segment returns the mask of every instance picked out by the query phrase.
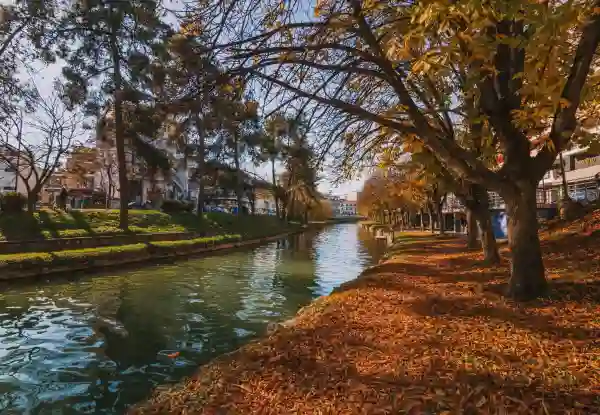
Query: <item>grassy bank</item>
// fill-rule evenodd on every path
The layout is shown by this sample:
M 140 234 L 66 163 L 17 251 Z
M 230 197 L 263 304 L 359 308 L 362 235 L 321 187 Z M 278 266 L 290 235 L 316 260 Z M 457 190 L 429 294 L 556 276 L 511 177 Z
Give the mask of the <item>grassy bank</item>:
M 69 212 L 46 210 L 32 213 L 23 212 L 19 214 L 0 214 L 0 240 L 12 241 L 57 238 L 122 234 L 124 232 L 118 227 L 119 221 L 119 210 L 76 210 Z M 270 216 L 234 216 L 229 214 L 213 212 L 204 214 L 204 221 L 198 220 L 197 216 L 188 212 L 168 214 L 159 211 L 147 210 L 129 210 L 129 233 L 151 233 L 184 232 L 204 233 L 209 235 L 231 233 L 238 233 L 245 237 L 258 237 L 271 234 L 282 226 L 281 222 Z
M 500 295 L 507 281 L 507 250 L 502 249 L 503 265 L 494 267 L 483 266 L 479 252 L 465 252 L 464 241 L 456 238 L 415 235 L 401 239 L 391 249 L 387 260 L 302 311 L 291 326 L 281 328 L 263 340 L 253 343 L 204 367 L 195 378 L 169 390 L 164 390 L 131 412 L 138 414 L 162 413 L 293 414 L 586 414 L 598 413 L 600 399 L 600 238 L 590 231 L 600 223 L 600 215 L 592 213 L 576 231 L 556 229 L 542 233 L 544 255 L 551 287 L 548 297 L 526 304 L 513 303 Z
M 17 264 L 24 268 L 43 266 L 50 266 L 68 265 L 74 261 L 81 259 L 88 261 L 104 258 L 114 258 L 124 254 L 128 255 L 144 253 L 148 251 L 151 253 L 169 253 L 183 248 L 204 247 L 219 244 L 242 241 L 241 235 L 235 235 L 226 234 L 217 236 L 198 238 L 187 240 L 153 242 L 148 244 L 135 244 L 116 246 L 81 249 L 70 250 L 46 253 L 40 252 L 0 255 L 0 273 L 3 266 L 11 266 Z
M 221 245 L 221 249 L 232 243 L 257 240 L 299 230 L 300 226 L 286 223 L 270 216 L 235 216 L 223 213 L 208 213 L 202 222 L 192 213 L 165 214 L 157 211 L 137 210 L 130 211 L 131 233 L 162 234 L 164 240 L 141 240 L 137 237 L 109 238 L 108 243 L 93 236 L 124 235 L 118 229 L 118 210 L 84 210 L 66 213 L 62 212 L 44 211 L 31 215 L 0 215 L 0 226 L 6 239 L 15 242 L 16 250 L 10 253 L 0 254 L 0 280 L 21 278 L 109 266 L 125 263 L 141 262 L 160 258 L 192 255 L 209 250 L 216 245 Z M 85 241 L 88 246 L 80 246 L 84 242 L 78 241 L 72 246 L 62 246 L 66 240 L 52 240 L 47 242 L 52 246 L 37 247 L 34 242 L 33 249 L 26 249 L 29 244 L 23 241 L 41 239 L 47 236 L 55 238 L 81 236 L 93 237 Z M 184 240 L 179 232 L 187 232 L 195 236 L 184 234 Z M 19 219 L 23 225 L 18 227 Z

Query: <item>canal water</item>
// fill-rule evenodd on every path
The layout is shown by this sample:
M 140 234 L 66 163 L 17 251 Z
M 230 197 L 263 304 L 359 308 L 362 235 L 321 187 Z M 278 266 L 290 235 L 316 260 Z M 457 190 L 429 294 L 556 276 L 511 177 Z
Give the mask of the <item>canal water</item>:
M 69 414 L 76 413 L 122 414 L 128 406 L 147 397 L 155 387 L 175 382 L 194 373 L 198 366 L 221 354 L 234 350 L 255 337 L 264 335 L 269 322 L 289 319 L 301 307 L 346 281 L 354 278 L 366 267 L 377 261 L 384 248 L 355 224 L 341 224 L 315 231 L 311 231 L 252 249 L 174 263 L 151 266 L 136 270 L 119 270 L 91 276 L 72 276 L 68 279 L 0 285 L 0 414 Z

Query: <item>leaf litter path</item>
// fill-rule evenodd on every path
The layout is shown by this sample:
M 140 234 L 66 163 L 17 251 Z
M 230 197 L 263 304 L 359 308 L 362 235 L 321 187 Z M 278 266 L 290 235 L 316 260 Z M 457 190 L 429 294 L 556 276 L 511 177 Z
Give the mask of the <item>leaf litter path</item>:
M 266 338 L 248 345 L 205 366 L 196 377 L 170 389 L 157 392 L 153 398 L 131 411 L 135 414 L 528 414 L 600 414 L 600 237 L 561 233 L 561 238 L 544 236 L 545 258 L 552 289 L 549 297 L 526 304 L 517 304 L 503 298 L 499 293 L 506 281 L 507 265 L 488 267 L 481 265 L 479 253 L 465 252 L 463 240 L 429 236 L 407 236 L 392 248 L 388 260 L 368 270 L 360 277 L 301 311 L 292 326 L 282 327 Z

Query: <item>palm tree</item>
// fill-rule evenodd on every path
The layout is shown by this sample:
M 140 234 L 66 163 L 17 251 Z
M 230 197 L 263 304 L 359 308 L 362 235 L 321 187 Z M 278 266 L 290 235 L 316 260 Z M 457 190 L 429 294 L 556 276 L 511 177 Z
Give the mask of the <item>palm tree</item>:
M 300 116 L 293 119 L 288 119 L 288 135 L 290 140 L 289 144 L 284 151 L 284 163 L 286 170 L 284 176 L 286 180 L 284 179 L 287 202 L 287 213 L 288 219 L 297 213 L 303 214 L 305 223 L 308 221 L 308 214 L 311 209 L 318 204 L 319 196 L 317 189 L 317 185 L 318 179 L 317 175 L 316 156 L 307 139 L 307 132 L 306 125 Z
M 281 219 L 280 198 L 280 191 L 277 183 L 276 168 L 276 162 L 282 158 L 283 145 L 285 137 L 288 131 L 289 120 L 287 120 L 283 114 L 275 114 L 265 122 L 265 133 L 262 145 L 264 161 L 270 161 L 271 165 L 271 174 L 273 193 L 275 204 L 276 216 Z

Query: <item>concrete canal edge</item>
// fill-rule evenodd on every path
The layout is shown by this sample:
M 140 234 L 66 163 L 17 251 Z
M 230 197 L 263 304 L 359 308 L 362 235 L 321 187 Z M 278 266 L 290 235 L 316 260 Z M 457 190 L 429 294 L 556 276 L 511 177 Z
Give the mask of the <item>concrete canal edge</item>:
M 25 267 L 19 263 L 8 263 L 0 265 L 0 281 L 7 281 L 28 279 L 46 276 L 58 276 L 80 271 L 98 271 L 124 265 L 142 264 L 150 264 L 156 261 L 186 257 L 195 257 L 220 252 L 259 245 L 275 241 L 293 235 L 305 232 L 308 228 L 302 228 L 280 233 L 275 235 L 238 241 L 225 241 L 221 243 L 194 245 L 171 252 L 153 249 L 142 249 L 133 251 L 109 252 L 90 259 L 83 256 L 75 258 L 65 264 L 55 264 L 51 263 L 30 265 Z

